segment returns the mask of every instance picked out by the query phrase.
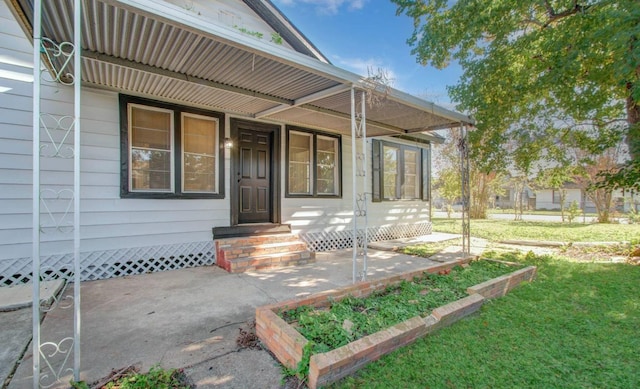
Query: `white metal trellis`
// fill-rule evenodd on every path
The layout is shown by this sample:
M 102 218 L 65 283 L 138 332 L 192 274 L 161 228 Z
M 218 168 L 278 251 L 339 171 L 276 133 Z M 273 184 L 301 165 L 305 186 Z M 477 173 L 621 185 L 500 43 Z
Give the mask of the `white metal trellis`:
M 352 279 L 354 283 L 359 280 L 366 281 L 367 273 L 368 218 L 367 211 L 367 198 L 366 194 L 367 180 L 367 157 L 366 134 L 366 91 L 360 93 L 361 98 L 359 110 L 356 101 L 356 92 L 353 87 L 351 90 L 351 126 L 352 150 L 353 214 L 353 272 Z M 362 270 L 358 273 L 358 261 L 362 262 Z
M 461 192 L 462 198 L 462 245 L 463 253 L 470 256 L 470 176 L 469 155 L 467 133 L 466 125 L 460 123 L 460 134 L 458 144 L 460 159 Z
M 34 0 L 33 39 L 34 82 L 33 87 L 33 119 L 32 226 L 32 278 L 33 286 L 32 297 L 33 317 L 32 322 L 33 388 L 51 387 L 72 371 L 75 381 L 79 380 L 80 364 L 80 279 L 81 275 L 80 252 L 80 135 L 81 97 L 81 0 L 74 0 L 73 42 L 57 42 L 42 36 L 42 0 Z M 73 334 L 57 341 L 42 342 L 40 323 L 42 313 L 52 309 L 68 308 L 57 298 L 50 309 L 40 305 L 40 281 L 43 276 L 53 274 L 68 283 L 74 281 L 73 304 L 74 313 Z M 41 236 L 46 233 L 73 234 L 73 270 L 60 266 L 44 266 L 41 262 Z M 41 87 L 44 81 L 66 86 L 73 85 L 74 91 L 73 116 L 53 113 L 43 113 L 41 107 Z M 40 179 L 42 158 L 73 158 L 73 187 L 60 189 L 45 188 Z M 50 80 L 45 79 L 46 73 L 42 68 L 44 55 L 51 74 Z M 68 366 L 73 351 L 73 368 Z M 68 72 L 72 63 L 73 73 Z M 73 213 L 73 222 L 68 220 Z M 46 215 L 44 224 L 41 215 Z M 41 130 L 47 136 L 41 137 Z M 72 131 L 73 135 L 72 145 L 70 137 Z

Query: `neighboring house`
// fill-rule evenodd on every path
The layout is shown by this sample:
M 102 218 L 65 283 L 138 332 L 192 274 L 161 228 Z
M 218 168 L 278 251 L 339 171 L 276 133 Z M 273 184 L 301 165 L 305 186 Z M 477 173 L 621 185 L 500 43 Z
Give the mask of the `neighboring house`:
M 565 195 L 564 205 L 566 209 L 575 201 L 584 212 L 596 212 L 595 204 L 589 198 L 584 190 L 574 183 L 567 183 L 564 185 Z M 536 191 L 536 210 L 559 210 L 561 207 L 561 191 L 556 189 L 542 189 Z M 640 204 L 640 197 L 629 192 L 623 192 L 617 189 L 612 196 L 612 207 L 619 212 L 629 212 L 630 208 L 637 204 Z
M 363 200 L 354 190 L 356 178 L 366 177 L 366 216 L 371 240 L 429 233 L 430 142 L 440 139 L 426 132 L 472 123 L 467 117 L 393 89 L 376 91 L 381 98 L 360 113 L 361 94 L 377 88 L 361 77 L 333 66 L 268 0 L 204 1 L 111 1 L 86 0 L 84 4 L 83 23 L 79 220 L 82 279 L 97 279 L 121 275 L 211 264 L 216 261 L 211 228 L 249 235 L 287 224 L 314 251 L 351 247 L 353 219 Z M 32 199 L 33 1 L 5 0 L 0 8 L 0 286 L 30 280 L 32 249 Z M 73 242 L 71 237 L 74 170 L 69 147 L 73 132 L 65 117 L 73 116 L 74 88 L 61 82 L 43 82 L 40 91 L 41 129 L 40 196 L 40 255 L 43 266 L 55 273 L 72 262 Z M 66 82 L 65 55 L 55 56 L 56 46 L 73 40 L 71 2 L 45 2 L 42 31 L 46 41 L 43 78 L 63 69 L 61 79 Z M 366 117 L 366 151 L 352 145 L 352 123 Z M 356 114 L 352 108 L 352 89 L 355 93 Z
M 594 204 L 586 196 L 583 190 L 575 184 L 568 183 L 564 185 L 565 196 L 564 207 L 567 208 L 575 201 L 583 209 L 587 212 L 593 212 L 595 208 Z M 536 210 L 557 210 L 561 209 L 561 190 L 555 189 L 540 189 L 536 191 Z
M 495 208 L 506 209 L 515 209 L 518 204 L 519 200 L 517 191 L 513 187 L 512 185 L 507 185 L 503 187 L 504 192 L 500 195 L 495 195 Z M 522 192 L 518 195 L 522 196 L 522 203 L 524 210 L 534 209 L 535 203 L 535 193 L 528 187 L 527 187 L 520 191 Z

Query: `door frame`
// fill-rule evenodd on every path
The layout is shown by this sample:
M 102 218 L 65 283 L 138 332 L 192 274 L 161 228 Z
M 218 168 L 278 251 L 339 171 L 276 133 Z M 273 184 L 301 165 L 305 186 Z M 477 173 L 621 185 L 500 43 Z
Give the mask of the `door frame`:
M 270 223 L 275 224 L 280 224 L 281 220 L 281 158 L 281 125 L 257 122 L 242 119 L 230 118 L 230 135 L 233 145 L 230 151 L 230 226 L 237 226 L 239 218 L 239 188 L 237 180 L 237 174 L 239 167 L 239 154 L 238 130 L 239 126 L 246 126 L 251 128 L 251 130 L 270 134 L 271 138 L 271 154 L 270 173 L 271 181 L 270 185 L 271 205 L 271 218 Z

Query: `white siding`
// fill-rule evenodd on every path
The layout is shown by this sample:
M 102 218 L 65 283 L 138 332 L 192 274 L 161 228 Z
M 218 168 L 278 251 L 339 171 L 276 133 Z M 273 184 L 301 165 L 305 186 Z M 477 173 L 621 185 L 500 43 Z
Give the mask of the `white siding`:
M 153 200 L 120 198 L 120 146 L 118 98 L 116 93 L 84 88 L 82 99 L 81 178 L 81 251 L 86 252 L 211 240 L 211 227 L 229 225 L 229 200 Z M 0 87 L 11 88 L 0 95 L 0 260 L 14 258 L 31 256 L 31 226 L 32 140 L 31 117 L 32 83 L 4 78 L 0 78 Z M 33 72 L 29 67 L 14 65 L 31 63 L 31 45 L 18 25 L 4 2 L 0 2 L 0 69 L 28 75 Z M 43 158 L 41 180 L 43 187 L 58 190 L 70 187 L 73 182 L 71 159 Z M 73 90 L 56 84 L 42 87 L 42 112 L 72 115 Z M 71 249 L 70 235 L 50 231 L 42 236 L 42 255 L 69 253 Z M 50 200 L 48 204 L 56 218 L 61 218 L 67 203 L 62 200 Z M 43 222 L 47 222 L 48 215 L 42 214 Z
M 217 200 L 170 200 L 120 199 L 120 143 L 118 101 L 116 93 L 84 89 L 82 102 L 81 175 L 81 228 L 82 252 L 130 247 L 202 241 L 211 239 L 211 227 L 229 225 L 229 199 Z M 31 223 L 31 140 L 30 115 L 14 114 L 3 116 L 12 130 L 5 133 L 5 122 L 0 137 L 0 184 L 2 188 L 0 197 L 0 245 L 0 259 L 30 255 Z M 58 190 L 71 187 L 73 177 L 69 172 L 71 168 L 71 160 L 45 158 L 43 162 L 41 180 L 43 187 Z M 43 233 L 43 246 L 43 255 L 65 252 L 65 246 L 59 241 L 72 238 L 58 233 L 51 237 Z M 12 90 L 13 94 L 23 92 L 22 97 L 5 93 L 0 95 L 3 106 L 8 99 L 31 99 L 29 87 L 19 90 Z M 44 101 L 43 108 L 69 114 L 71 105 Z M 51 201 L 51 209 L 61 213 L 66 205 L 63 201 Z M 17 251 L 14 245 L 18 245 L 22 248 Z M 5 137 L 13 135 L 14 139 Z
M 545 189 L 536 191 L 536 209 L 560 210 L 560 203 L 553 203 L 553 190 L 549 189 Z M 583 198 L 581 189 L 571 188 L 573 189 L 566 189 L 565 208 L 567 208 L 575 201 L 578 203 L 579 207 L 586 207 L 588 212 L 595 204 L 587 198 Z
M 265 42 L 271 42 L 274 30 L 245 4 L 240 1 L 200 0 L 165 0 L 165 2 L 178 6 L 179 12 L 188 12 L 194 15 L 198 15 L 208 22 L 215 23 L 225 27 L 239 31 L 243 28 L 245 34 L 249 34 L 258 33 L 262 34 L 262 38 L 254 37 Z M 283 41 L 281 46 L 293 50 L 293 49 L 287 42 Z

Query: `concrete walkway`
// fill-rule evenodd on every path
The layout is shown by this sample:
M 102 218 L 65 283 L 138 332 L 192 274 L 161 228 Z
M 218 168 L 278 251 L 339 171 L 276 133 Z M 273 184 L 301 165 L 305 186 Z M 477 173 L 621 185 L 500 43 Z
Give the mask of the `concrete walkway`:
M 240 274 L 230 274 L 217 267 L 203 267 L 124 277 L 82 283 L 81 380 L 93 382 L 108 375 L 112 370 L 139 363 L 144 372 L 157 363 L 166 368 L 182 368 L 198 388 L 280 388 L 282 375 L 279 364 L 264 350 L 239 349 L 236 343 L 240 329 L 246 329 L 253 320 L 256 307 L 350 284 L 352 280 L 352 250 L 342 250 L 326 253 L 317 253 L 317 262 L 307 265 Z M 0 312 L 0 344 L 16 343 L 14 355 L 1 355 L 0 365 L 14 368 L 22 351 L 27 350 L 7 388 L 32 388 L 32 360 L 30 343 L 31 331 L 31 308 L 24 308 L 13 312 Z M 439 263 L 432 260 L 404 255 L 389 251 L 369 250 L 368 278 L 380 278 L 402 272 L 424 268 Z M 46 314 L 41 330 L 43 341 L 56 341 L 72 335 L 73 310 L 57 308 Z M 450 249 L 436 260 L 440 262 L 461 257 L 460 247 Z M 69 374 L 53 387 L 68 387 Z M 64 291 L 63 295 L 73 295 L 72 285 Z M 2 303 L 2 288 L 0 288 L 0 307 Z

